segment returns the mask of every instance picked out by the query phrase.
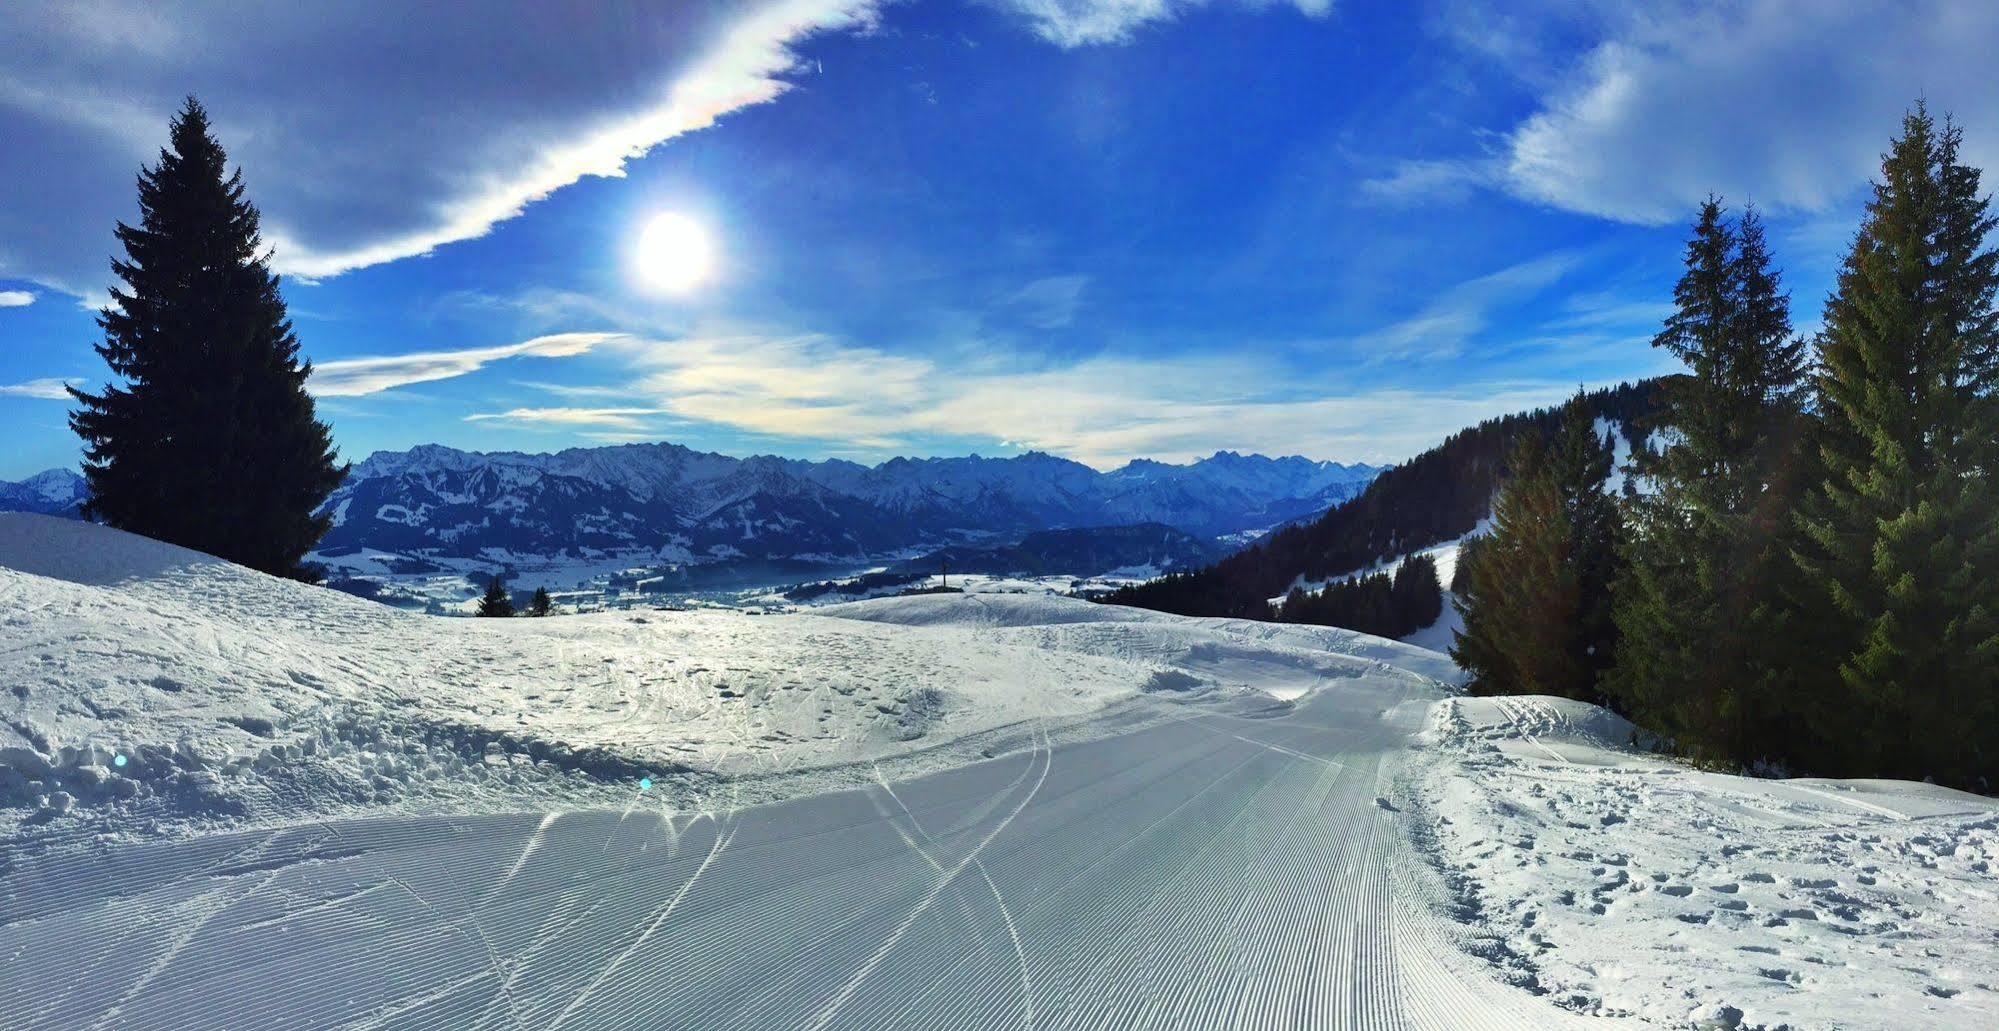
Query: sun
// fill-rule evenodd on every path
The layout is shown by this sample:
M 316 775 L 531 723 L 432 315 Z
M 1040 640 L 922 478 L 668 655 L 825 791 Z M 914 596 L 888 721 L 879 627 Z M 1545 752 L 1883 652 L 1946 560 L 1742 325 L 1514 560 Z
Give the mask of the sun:
M 640 233 L 633 259 L 638 279 L 650 288 L 672 293 L 685 293 L 708 279 L 713 269 L 713 250 L 707 231 L 695 220 L 676 212 L 665 212 L 651 216 Z

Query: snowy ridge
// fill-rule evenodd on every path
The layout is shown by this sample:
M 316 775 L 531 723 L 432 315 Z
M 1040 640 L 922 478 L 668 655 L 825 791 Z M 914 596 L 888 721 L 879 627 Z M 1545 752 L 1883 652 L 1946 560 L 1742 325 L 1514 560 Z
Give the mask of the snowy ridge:
M 70 515 L 75 513 L 78 505 L 88 496 L 87 486 L 81 475 L 70 469 L 51 469 L 17 482 L 0 481 L 0 511 L 17 511 L 47 514 Z
M 763 456 L 739 459 L 668 444 L 638 444 L 541 454 L 464 452 L 434 444 L 369 456 L 325 506 L 336 521 L 318 556 L 333 563 L 364 549 L 435 559 L 473 557 L 490 548 L 538 557 L 626 554 L 638 561 L 715 555 L 718 546 L 754 560 L 814 556 L 851 561 L 992 535 L 1012 536 L 1052 528 L 1162 523 L 1203 538 L 1258 527 L 1320 511 L 1362 489 L 1378 470 L 1371 466 L 1222 453 L 1186 466 L 1141 461 L 1108 473 L 1039 452 L 1008 458 L 897 458 L 873 467 L 837 460 L 818 462 Z

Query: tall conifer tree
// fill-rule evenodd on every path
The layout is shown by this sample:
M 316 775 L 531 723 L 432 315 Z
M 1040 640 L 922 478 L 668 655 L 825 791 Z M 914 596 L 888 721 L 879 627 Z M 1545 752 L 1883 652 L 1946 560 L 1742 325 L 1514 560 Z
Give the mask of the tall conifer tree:
M 171 144 L 138 178 L 140 224 L 116 226 L 127 257 L 111 264 L 126 286 L 111 290 L 113 304 L 97 318 L 105 338 L 96 348 L 118 380 L 97 393 L 70 390 L 80 406 L 69 418 L 85 445 L 84 471 L 91 493 L 85 514 L 120 528 L 203 551 L 270 573 L 311 579 L 299 562 L 325 532 L 329 520 L 313 513 L 346 474 L 304 388 L 312 367 L 299 359 L 299 347 L 259 235 L 259 213 L 245 198 L 240 170 L 232 174 L 202 106 L 190 97 L 171 125 Z
M 1920 103 L 1906 117 L 1886 156 L 1860 229 L 1825 311 L 1816 383 L 1824 426 L 1825 479 L 1800 518 L 1807 538 L 1796 551 L 1803 575 L 1801 628 L 1819 631 L 1814 651 L 1826 661 L 1807 682 L 1819 692 L 1810 710 L 1826 772 L 1936 779 L 1990 788 L 1999 768 L 1999 520 L 1995 354 L 1999 354 L 1999 315 L 1994 309 L 1999 257 L 1983 242 L 1995 223 L 1979 190 L 1980 173 L 1958 162 L 1962 133 L 1948 122 L 1939 127 Z
M 1529 432 L 1514 446 L 1509 478 L 1494 501 L 1492 531 L 1479 544 L 1465 577 L 1465 590 L 1456 601 L 1465 626 L 1455 633 L 1451 656 L 1471 674 L 1470 690 L 1479 694 L 1551 694 L 1593 701 L 1599 699 L 1598 677 L 1615 652 L 1609 590 L 1614 576 L 1618 512 L 1605 487 L 1613 455 L 1605 439 L 1596 437 L 1590 411 L 1580 396 L 1566 407 L 1552 444 Z
M 1717 199 L 1703 203 L 1687 245 L 1684 272 L 1674 291 L 1676 309 L 1653 342 L 1684 362 L 1690 372 L 1672 381 L 1655 424 L 1664 448 L 1638 452 L 1634 466 L 1648 486 L 1632 500 L 1616 609 L 1621 656 L 1605 683 L 1609 693 L 1634 718 L 1702 757 L 1745 759 L 1774 674 L 1766 633 L 1776 619 L 1770 571 L 1783 561 L 1781 530 L 1792 498 L 1783 471 L 1800 422 L 1803 379 L 1802 343 L 1791 338 L 1787 302 L 1753 209 L 1732 226 Z

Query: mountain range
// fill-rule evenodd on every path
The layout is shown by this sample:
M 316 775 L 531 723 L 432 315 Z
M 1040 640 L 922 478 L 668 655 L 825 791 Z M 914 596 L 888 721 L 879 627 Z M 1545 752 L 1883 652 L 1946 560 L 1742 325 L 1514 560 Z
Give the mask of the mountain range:
M 59 468 L 45 471 L 17 482 L 0 481 L 0 511 L 16 511 L 52 515 L 76 516 L 79 504 L 89 495 L 83 477 L 73 470 Z
M 1221 452 L 1184 466 L 1142 459 L 1107 472 L 1038 451 L 1011 457 L 896 458 L 873 466 L 838 459 L 814 461 L 766 456 L 738 458 L 661 443 L 572 449 L 550 454 L 464 451 L 434 444 L 372 455 L 355 466 L 324 506 L 334 522 L 316 554 L 327 560 L 373 551 L 417 558 L 596 558 L 633 555 L 669 563 L 785 558 L 837 564 L 971 542 L 1005 542 L 1042 530 L 1158 523 L 1201 539 L 1257 531 L 1317 514 L 1361 491 L 1381 470 L 1373 466 Z M 72 513 L 83 492 L 81 478 L 66 470 L 53 470 L 17 484 L 0 484 L 0 509 Z

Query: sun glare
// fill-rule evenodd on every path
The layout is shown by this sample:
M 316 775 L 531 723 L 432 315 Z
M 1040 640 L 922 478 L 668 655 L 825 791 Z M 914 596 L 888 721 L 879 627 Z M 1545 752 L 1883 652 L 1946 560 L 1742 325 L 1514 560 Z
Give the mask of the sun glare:
M 679 213 L 667 212 L 652 216 L 641 232 L 634 255 L 635 268 L 639 280 L 652 289 L 675 293 L 687 292 L 708 279 L 712 270 L 712 246 L 706 230 L 693 219 Z

